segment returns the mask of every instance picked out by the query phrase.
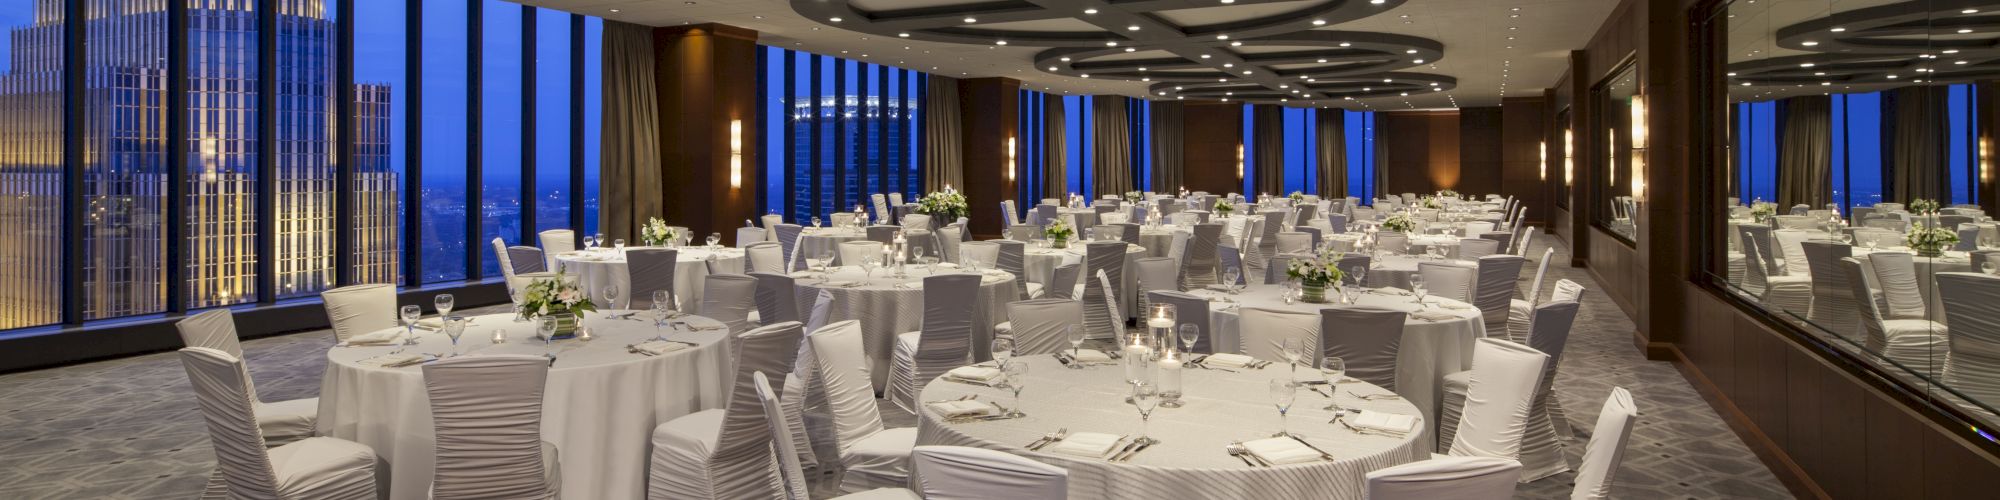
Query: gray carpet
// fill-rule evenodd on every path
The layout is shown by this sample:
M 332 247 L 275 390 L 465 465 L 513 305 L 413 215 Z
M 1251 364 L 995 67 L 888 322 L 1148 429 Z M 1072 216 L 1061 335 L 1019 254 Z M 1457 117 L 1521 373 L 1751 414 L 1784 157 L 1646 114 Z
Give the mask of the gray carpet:
M 214 463 L 206 432 L 177 359 L 169 352 L 0 376 L 0 499 L 78 498 L 131 499 L 194 498 Z M 1614 385 L 1632 390 L 1641 413 L 1613 494 L 1618 498 L 1785 498 L 1791 496 L 1669 363 L 1645 361 L 1629 339 L 1634 325 L 1600 290 L 1588 292 L 1565 355 L 1556 387 L 1579 437 L 1567 447 L 1572 465 L 1577 463 L 1603 400 Z M 264 399 L 272 401 L 316 396 L 331 332 L 314 331 L 245 342 L 253 376 Z M 1566 473 L 1519 487 L 1518 498 L 1567 498 L 1574 473 Z M 1560 265 L 1569 258 L 1560 247 L 1548 282 L 1564 277 L 1595 288 L 1584 271 Z M 885 404 L 883 413 L 891 426 L 914 426 L 914 418 Z

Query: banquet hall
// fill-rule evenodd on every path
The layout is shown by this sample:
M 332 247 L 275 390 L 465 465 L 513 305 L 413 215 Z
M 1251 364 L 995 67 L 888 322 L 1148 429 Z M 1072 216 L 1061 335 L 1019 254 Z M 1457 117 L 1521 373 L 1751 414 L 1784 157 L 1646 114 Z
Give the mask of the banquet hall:
M 2000 187 L 1990 170 L 2000 119 L 2000 0 L 13 0 L 0 9 L 0 335 L 0 499 L 1314 499 L 1991 498 L 2000 483 L 2000 271 Z

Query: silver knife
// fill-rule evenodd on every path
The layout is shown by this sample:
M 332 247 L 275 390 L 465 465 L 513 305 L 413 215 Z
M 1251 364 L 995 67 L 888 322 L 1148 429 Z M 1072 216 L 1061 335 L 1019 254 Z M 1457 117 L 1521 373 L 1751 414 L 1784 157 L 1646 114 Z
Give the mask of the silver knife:
M 1141 452 L 1153 445 L 1149 442 L 1141 442 L 1138 446 L 1125 453 L 1114 461 L 1126 462 L 1130 460 L 1140 452 Z

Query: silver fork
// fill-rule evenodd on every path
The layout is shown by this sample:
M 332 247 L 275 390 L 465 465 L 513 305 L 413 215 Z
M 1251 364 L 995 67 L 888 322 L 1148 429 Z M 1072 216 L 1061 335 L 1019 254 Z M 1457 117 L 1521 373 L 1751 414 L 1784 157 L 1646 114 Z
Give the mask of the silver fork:
M 1032 451 L 1037 451 L 1048 446 L 1066 439 L 1068 433 L 1066 428 L 1062 428 L 1058 432 L 1056 436 L 1052 439 L 1047 440 L 1035 446 L 1028 448 Z
M 1048 442 L 1052 442 L 1058 440 L 1066 435 L 1067 431 L 1066 427 L 1061 428 L 1057 431 L 1045 434 L 1040 438 L 1023 448 L 1034 450 Z

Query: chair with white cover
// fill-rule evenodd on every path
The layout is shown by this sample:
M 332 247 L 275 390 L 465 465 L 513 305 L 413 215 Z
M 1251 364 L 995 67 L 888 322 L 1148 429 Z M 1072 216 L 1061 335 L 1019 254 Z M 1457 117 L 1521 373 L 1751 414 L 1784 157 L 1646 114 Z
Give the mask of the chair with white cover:
M 543 395 L 550 363 L 547 357 L 526 355 L 487 355 L 447 359 L 422 365 L 435 437 L 435 461 L 431 495 L 435 498 L 558 498 L 561 486 L 558 448 L 541 439 Z
M 1872 269 L 1884 300 L 1887 306 L 1885 319 L 1928 319 L 1927 305 L 1922 296 L 1913 254 L 1902 252 L 1877 252 L 1868 255 L 1869 265 Z
M 841 211 L 830 213 L 828 221 L 831 227 L 848 227 L 854 225 L 857 218 L 855 212 L 848 212 Z
M 1371 383 L 1393 392 L 1396 388 L 1397 364 L 1407 313 L 1397 310 L 1363 306 L 1336 305 L 1319 310 L 1322 335 L 1320 352 L 1322 356 L 1342 358 L 1347 367 L 1346 376 Z
M 1516 248 L 1514 253 L 1518 256 L 1527 257 L 1530 249 L 1530 244 L 1536 231 L 1531 228 L 1526 228 L 1523 225 L 1524 229 L 1520 230 L 1520 234 Z
M 1979 272 L 1984 272 L 1984 264 L 1991 263 L 1996 266 L 2000 266 L 2000 250 L 1980 250 L 1978 251 L 1969 252 L 1970 265 L 1970 269 Z
M 1344 214 L 1332 213 L 1326 215 L 1327 226 L 1332 234 L 1345 234 L 1348 230 L 1348 217 Z
M 698 315 L 723 322 L 731 333 L 738 333 L 746 331 L 756 326 L 748 317 L 755 309 L 759 278 L 741 274 L 711 274 L 704 278 L 703 296 L 699 305 Z
M 1148 291 L 1178 291 L 1178 273 L 1177 264 L 1173 259 L 1166 257 L 1148 257 L 1139 259 L 1135 262 L 1137 305 L 1136 312 L 1142 315 L 1151 310 Z
M 828 323 L 809 334 L 806 339 L 812 354 L 808 361 L 813 366 L 801 366 L 801 370 L 810 372 L 824 395 L 827 412 L 831 417 L 831 448 L 837 450 L 840 488 L 843 492 L 854 493 L 876 488 L 907 484 L 909 475 L 909 454 L 917 439 L 917 428 L 885 428 L 872 390 L 862 328 L 858 319 Z M 822 457 L 823 464 L 833 461 Z
M 917 446 L 912 458 L 923 498 L 931 500 L 978 500 L 997 499 L 1020 500 L 1060 500 L 1068 497 L 1068 470 L 1002 451 L 956 446 Z
M 1474 260 L 1485 256 L 1499 254 L 1499 242 L 1480 238 L 1466 238 L 1460 240 L 1458 259 Z
M 1750 281 L 1754 282 L 1761 276 L 1764 288 L 1759 300 L 1770 307 L 1802 316 L 1809 311 L 1812 294 L 1810 276 L 1796 276 L 1784 274 L 1785 264 L 1772 253 L 1776 246 L 1769 226 L 1758 224 L 1739 224 L 1745 243 L 1743 250 L 1750 265 L 1745 268 L 1757 267 L 1749 271 Z
M 555 256 L 562 253 L 577 250 L 575 232 L 568 229 L 553 229 L 543 231 L 538 234 L 539 245 L 544 251 L 547 256 L 547 269 L 556 269 Z
M 1614 387 L 1603 406 L 1583 455 L 1582 463 L 1578 466 L 1571 498 L 1575 500 L 1605 500 L 1610 498 L 1615 475 L 1622 462 L 1638 413 L 1630 392 L 1621 387 Z
M 1004 215 L 1003 220 L 1004 230 L 1018 224 L 1022 223 L 1019 217 L 1020 214 L 1014 200 L 1005 200 L 1001 203 Z
M 924 386 L 951 369 L 965 365 L 971 357 L 974 312 L 983 276 L 975 274 L 940 274 L 923 279 L 924 313 L 920 331 L 901 333 L 896 338 L 887 389 L 889 399 L 901 408 L 914 414 L 918 407 L 917 398 Z
M 1301 341 L 1308 354 L 1321 352 L 1321 320 L 1319 312 L 1282 309 L 1246 307 L 1239 309 L 1239 343 L 1237 352 L 1260 360 L 1273 361 L 1285 361 L 1283 343 L 1288 340 Z M 1316 364 L 1316 360 L 1301 360 L 1309 365 Z
M 1428 500 L 1441 499 L 1464 500 L 1505 500 L 1513 498 L 1516 481 L 1520 474 L 1521 464 L 1513 459 L 1469 456 L 1445 456 L 1380 469 L 1366 473 L 1366 500 Z
M 928 230 L 932 229 L 932 216 L 925 214 L 911 213 L 900 218 L 896 223 L 908 230 L 914 230 L 919 229 L 924 230 Z
M 902 193 L 898 192 L 888 192 L 889 202 L 891 207 L 896 207 L 905 205 Z
M 1101 274 L 1109 277 L 1109 283 L 1114 286 L 1124 282 L 1123 278 L 1127 257 L 1127 244 L 1121 241 L 1093 241 L 1086 245 L 1084 276 L 1097 276 Z M 1106 288 L 1097 280 L 1084 280 L 1081 297 L 1087 306 L 1085 313 L 1088 337 L 1094 339 L 1117 339 L 1114 323 L 1122 324 L 1125 318 L 1121 316 L 1115 316 L 1094 305 L 1102 303 L 1115 290 Z
M 1117 239 L 1131 245 L 1139 245 L 1142 227 L 1139 223 L 1125 222 L 1120 222 L 1116 223 L 1106 223 L 1107 226 L 1113 226 Z
M 781 494 L 777 497 L 786 500 L 811 500 L 809 481 L 803 469 L 791 417 L 781 401 L 790 397 L 791 384 L 786 384 L 787 392 L 781 395 L 772 389 L 767 376 L 762 372 L 756 372 L 752 378 L 763 413 L 763 418 L 770 431 L 771 446 L 776 452 L 777 457 L 774 480 L 778 485 Z M 885 488 L 837 497 L 841 499 L 862 500 L 919 500 L 918 496 L 909 490 L 901 488 Z
M 1968 223 L 1955 226 L 1945 226 L 1948 227 L 1958 227 L 1957 232 L 1959 236 L 1959 241 L 1952 249 L 1958 251 L 1964 251 L 1968 252 L 1977 250 L 1981 228 L 1972 224 Z
M 531 246 L 511 246 L 506 249 L 506 254 L 511 267 L 513 276 L 529 273 L 551 271 L 547 257 L 548 253 L 539 248 Z
M 956 223 L 941 228 L 937 233 L 935 253 L 926 254 L 926 256 L 939 258 L 939 262 L 955 262 L 958 251 L 964 240 L 966 229 L 960 225 Z M 916 258 L 911 260 L 912 264 L 917 262 Z
M 1482 233 L 1476 236 L 1481 239 L 1497 242 L 1496 254 L 1500 254 L 1515 255 L 1511 242 L 1514 237 L 1513 233 L 1502 231 L 1496 231 L 1492 232 Z M 1462 253 L 1461 258 L 1466 258 Z
M 314 436 L 318 408 L 318 397 L 266 403 L 256 393 L 254 382 L 246 370 L 242 382 L 250 399 L 258 428 L 268 446 L 277 446 Z M 231 310 L 220 308 L 193 315 L 176 323 L 177 330 L 186 347 L 199 347 L 217 350 L 247 362 L 242 350 Z
M 925 229 L 909 229 L 904 232 L 905 241 L 904 258 L 914 257 L 915 252 L 921 249 L 927 255 L 937 256 L 942 254 L 939 235 L 936 231 Z
M 961 243 L 958 252 L 958 260 L 955 264 L 964 265 L 975 262 L 982 266 L 994 266 L 1000 258 L 1000 247 L 997 242 L 987 241 Z
M 1298 231 L 1277 232 L 1277 242 L 1275 246 L 1275 255 L 1309 253 L 1313 251 L 1313 242 L 1312 235 Z
M 803 321 L 797 301 L 795 280 L 788 275 L 780 273 L 762 272 L 753 272 L 748 274 L 757 280 L 755 299 L 758 317 L 760 322 L 765 325 L 796 321 Z
M 1937 292 L 1942 299 L 1945 321 L 1950 327 L 1948 356 L 1945 356 L 1942 378 L 1945 384 L 1969 398 L 1978 401 L 2000 401 L 2000 276 L 1976 273 L 1946 272 L 1935 275 Z
M 870 202 L 877 222 L 885 224 L 892 220 L 893 213 L 885 195 L 880 193 L 870 195 Z
M 1197 329 L 1198 335 L 1192 351 L 1196 353 L 1212 353 L 1217 352 L 1210 341 L 1213 334 L 1211 327 L 1208 299 L 1185 292 L 1162 290 L 1147 292 L 1148 300 L 1152 303 L 1166 303 L 1175 305 L 1177 323 L 1175 332 L 1177 336 L 1179 326 L 1194 325 Z
M 1839 260 L 1860 318 L 1862 339 L 1865 348 L 1897 363 L 1908 369 L 1922 373 L 1932 373 L 1933 355 L 1946 347 L 1946 327 L 1927 318 L 1914 318 L 1892 319 L 1886 315 L 1866 281 L 1864 265 L 1854 257 Z
M 872 260 L 877 265 L 882 264 L 884 245 L 880 242 L 865 240 L 844 241 L 838 244 L 839 258 L 839 266 L 861 266 L 865 260 Z
M 745 248 L 752 244 L 766 241 L 768 238 L 766 229 L 751 226 L 739 227 L 736 231 L 734 245 L 737 248 Z
M 206 347 L 190 347 L 180 350 L 180 358 L 194 392 L 216 456 L 216 467 L 201 497 L 205 499 L 373 499 L 384 493 L 376 473 L 385 466 L 369 446 L 332 437 L 311 437 L 269 449 L 260 428 L 246 366 L 240 358 L 223 351 Z
M 1052 224 L 1059 219 L 1060 210 L 1058 206 L 1054 204 L 1045 202 L 1036 206 L 1034 211 L 1031 215 L 1031 222 L 1039 225 L 1046 226 Z
M 769 426 L 764 417 L 754 386 L 753 373 L 791 373 L 804 327 L 795 321 L 769 325 L 738 334 L 726 343 L 731 352 L 733 371 L 729 397 L 723 408 L 705 410 L 675 418 L 657 426 L 652 433 L 647 497 L 651 499 L 686 498 L 772 498 L 784 490 L 769 473 L 774 465 Z
M 628 248 L 625 254 L 629 284 L 629 288 L 624 295 L 630 308 L 635 309 L 641 304 L 651 307 L 652 297 L 655 292 L 664 291 L 668 293 L 670 303 L 678 303 L 679 298 L 675 286 L 678 263 L 678 249 L 666 248 Z M 620 309 L 617 304 L 608 304 L 606 309 Z
M 1377 233 L 1376 238 L 1376 247 L 1382 251 L 1390 254 L 1399 255 L 1408 254 L 1410 250 L 1409 238 L 1407 234 L 1398 232 L 1387 231 Z
M 877 224 L 864 227 L 864 239 L 868 241 L 873 241 L 885 245 L 893 244 L 895 237 L 904 230 L 901 226 Z
M 1323 231 L 1317 227 L 1300 225 L 1293 228 L 1296 232 L 1305 234 L 1307 239 L 1305 248 L 1315 250 L 1320 249 L 1324 242 Z M 1281 241 L 1281 245 L 1285 242 Z
M 1215 275 L 1217 279 L 1216 283 L 1226 285 L 1247 286 L 1249 282 L 1248 272 L 1245 266 L 1241 252 L 1238 248 L 1230 246 L 1217 246 L 1216 250 L 1218 258 Z M 1232 282 L 1226 278 L 1233 271 L 1236 275 L 1236 279 Z
M 1460 236 L 1468 238 L 1475 238 L 1485 233 L 1493 231 L 1497 227 L 1495 223 L 1487 221 L 1474 221 L 1470 222 L 1466 222 L 1464 228 L 1463 232 Z
M 1524 466 L 1522 481 L 1526 482 L 1569 470 L 1558 436 L 1567 428 L 1566 422 L 1559 428 L 1554 420 L 1567 418 L 1554 403 L 1557 399 L 1553 391 L 1553 381 L 1579 306 L 1575 301 L 1553 301 L 1536 306 L 1534 325 L 1527 345 L 1548 356 L 1527 411 L 1517 454 L 1509 457 L 1521 461 Z M 1476 372 L 1468 371 L 1448 374 L 1443 381 L 1444 395 L 1439 416 L 1440 442 L 1453 442 L 1457 434 L 1466 430 L 1461 423 L 1470 400 L 1468 394 Z
M 1195 289 L 1206 285 L 1219 283 L 1218 262 L 1218 246 L 1225 226 L 1218 223 L 1194 224 L 1183 255 L 1181 277 L 1184 283 L 1182 289 Z
M 322 301 L 337 342 L 346 342 L 358 336 L 400 326 L 395 285 L 385 284 L 362 284 L 337 288 L 321 292 Z
M 759 222 L 762 228 L 765 229 L 766 241 L 778 242 L 777 227 L 783 223 L 783 215 L 774 213 L 764 215 L 759 218 Z
M 1540 303 L 1539 297 L 1546 274 L 1554 253 L 1555 249 L 1551 247 L 1545 250 L 1530 288 L 1523 299 L 1510 299 L 1506 327 L 1506 338 L 1511 341 L 1518 342 L 1525 342 L 1530 328 L 1532 308 Z
M 1025 242 L 1043 239 L 1045 235 L 1043 226 L 1038 224 L 1017 224 L 1008 228 L 1005 234 L 1009 240 Z
M 1008 240 L 989 240 L 997 246 L 998 250 L 994 267 L 1014 275 L 1017 295 L 1017 300 L 1023 300 L 1039 296 L 1044 289 L 1042 284 L 1030 283 L 1025 272 L 1025 260 L 1026 244 L 1020 241 Z M 946 260 L 951 262 L 956 260 Z
M 498 266 L 502 272 L 507 290 L 511 296 L 515 279 L 515 270 L 508 251 L 508 247 L 502 238 L 496 237 L 491 240 L 490 244 L 493 249 L 494 255 L 497 260 Z
M 1075 300 L 1064 298 L 1042 298 L 1008 303 L 1009 324 L 1014 344 L 1014 355 L 1021 356 L 1054 353 L 1068 348 L 1067 329 L 1073 326 L 1082 328 L 1085 304 Z
M 1478 339 L 1474 349 L 1472 367 L 1465 378 L 1468 382 L 1462 416 L 1453 426 L 1440 422 L 1441 429 L 1453 430 L 1448 440 L 1441 436 L 1440 443 L 1448 443 L 1448 454 L 1454 456 L 1478 456 L 1519 460 L 1522 455 L 1524 438 L 1536 393 L 1550 356 L 1532 347 L 1494 338 Z M 1453 396 L 1447 392 L 1447 402 Z M 1528 477 L 1524 473 L 1516 478 Z
M 1473 299 L 1470 303 L 1481 310 L 1487 332 L 1503 332 L 1507 326 L 1508 313 L 1512 299 L 1516 292 L 1516 285 L 1521 269 L 1525 262 L 1523 258 L 1508 254 L 1495 254 L 1477 259 L 1477 275 L 1475 287 L 1469 294 Z
M 1448 261 L 1442 262 L 1427 262 L 1419 262 L 1419 274 L 1423 279 L 1428 296 L 1452 299 L 1470 304 L 1474 302 L 1473 295 L 1478 285 L 1478 270 L 1474 267 Z
M 1072 299 L 1076 298 L 1075 289 L 1082 271 L 1082 263 L 1070 263 L 1059 266 L 1052 271 L 1050 282 L 1044 284 L 1044 292 L 1041 298 L 1051 298 Z
M 1859 322 L 1857 306 L 1845 273 L 1839 266 L 1840 259 L 1852 256 L 1852 249 L 1848 244 L 1822 241 L 1808 241 L 1801 244 L 1808 260 L 1811 277 L 1812 300 L 1806 317 L 1813 325 L 1849 339 L 1858 339 L 1856 328 Z
M 764 241 L 751 244 L 744 247 L 746 272 L 786 273 L 783 247 L 778 242 Z
M 799 242 L 804 227 L 795 224 L 781 223 L 776 226 L 776 236 L 782 250 L 782 258 L 788 272 L 804 269 L 804 261 L 811 256 L 800 255 Z

